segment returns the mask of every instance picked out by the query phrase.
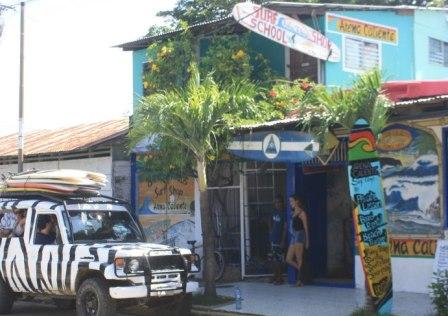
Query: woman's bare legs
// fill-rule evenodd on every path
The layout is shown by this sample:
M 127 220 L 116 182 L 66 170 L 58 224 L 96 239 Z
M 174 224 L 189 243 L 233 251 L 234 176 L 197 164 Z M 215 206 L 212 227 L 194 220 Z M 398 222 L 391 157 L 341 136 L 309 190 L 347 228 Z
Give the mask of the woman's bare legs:
M 286 258 L 286 262 L 291 266 L 296 269 L 299 269 L 299 266 L 297 265 L 297 261 L 293 260 L 295 259 L 294 257 L 296 253 L 296 244 L 293 244 L 289 246 Z
M 302 243 L 298 243 L 294 245 L 295 247 L 295 256 L 298 273 L 298 277 L 296 285 L 298 286 L 302 286 L 303 285 L 301 281 L 300 280 L 300 270 L 302 266 L 303 260 L 303 254 L 304 244 Z

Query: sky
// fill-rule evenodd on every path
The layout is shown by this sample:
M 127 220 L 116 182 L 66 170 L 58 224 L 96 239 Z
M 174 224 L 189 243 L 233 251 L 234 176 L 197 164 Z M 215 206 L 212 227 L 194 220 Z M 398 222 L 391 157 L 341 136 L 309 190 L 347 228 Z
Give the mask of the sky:
M 124 117 L 132 114 L 132 53 L 111 46 L 134 40 L 144 35 L 150 25 L 165 23 L 163 19 L 155 16 L 158 11 L 174 8 L 176 0 L 150 0 L 34 0 L 26 3 L 25 14 L 25 35 L 24 128 L 25 132 L 40 129 L 50 129 Z M 3 13 L 5 25 L 0 41 L 0 136 L 18 132 L 20 14 L 20 6 L 16 6 L 16 11 L 10 10 Z M 8 5 L 17 4 L 19 0 L 0 0 L 0 4 Z

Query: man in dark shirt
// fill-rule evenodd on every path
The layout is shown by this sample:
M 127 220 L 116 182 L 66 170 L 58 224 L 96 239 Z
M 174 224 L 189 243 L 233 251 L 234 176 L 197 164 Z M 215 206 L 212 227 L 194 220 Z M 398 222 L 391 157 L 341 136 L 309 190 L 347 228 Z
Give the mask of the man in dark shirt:
M 55 240 L 55 235 L 56 234 L 52 233 L 53 229 L 53 224 L 50 215 L 41 215 L 38 217 L 37 224 L 37 228 L 38 232 L 36 234 L 34 245 L 35 244 L 43 245 L 54 244 Z
M 271 263 L 273 275 L 271 282 L 278 285 L 283 283 L 283 262 L 285 242 L 286 242 L 287 228 L 286 218 L 284 205 L 282 196 L 277 195 L 274 201 L 274 206 L 269 223 L 270 236 L 269 236 L 271 244 Z

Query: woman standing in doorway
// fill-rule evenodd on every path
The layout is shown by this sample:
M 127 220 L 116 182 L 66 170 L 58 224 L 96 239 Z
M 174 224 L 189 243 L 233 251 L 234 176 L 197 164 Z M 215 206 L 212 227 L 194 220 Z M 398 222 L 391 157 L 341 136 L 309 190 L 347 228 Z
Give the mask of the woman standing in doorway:
M 300 280 L 300 270 L 302 266 L 303 259 L 304 247 L 307 249 L 309 248 L 309 236 L 307 219 L 307 215 L 302 202 L 297 195 L 294 194 L 290 196 L 289 200 L 292 210 L 292 217 L 290 221 L 289 229 L 290 235 L 290 243 L 287 254 L 286 262 L 293 267 L 298 271 L 296 286 L 304 286 Z

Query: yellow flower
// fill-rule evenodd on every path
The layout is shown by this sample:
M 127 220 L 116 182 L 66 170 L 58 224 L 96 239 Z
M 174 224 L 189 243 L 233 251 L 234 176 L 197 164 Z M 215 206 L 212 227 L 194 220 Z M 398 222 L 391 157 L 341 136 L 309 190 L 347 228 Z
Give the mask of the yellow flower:
M 241 49 L 239 50 L 235 53 L 232 55 L 232 59 L 235 60 L 239 60 L 243 59 L 246 55 L 244 51 Z
M 149 85 L 147 81 L 144 81 L 143 83 L 144 89 L 147 89 Z
M 163 58 L 167 56 L 172 52 L 172 48 L 171 48 L 164 46 L 163 46 L 160 50 L 158 54 L 158 58 Z
M 152 64 L 151 70 L 155 72 L 158 72 L 159 70 L 159 66 L 156 64 Z

